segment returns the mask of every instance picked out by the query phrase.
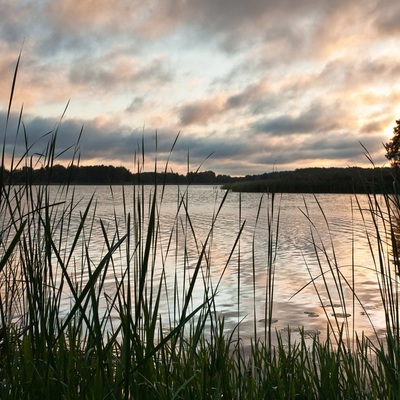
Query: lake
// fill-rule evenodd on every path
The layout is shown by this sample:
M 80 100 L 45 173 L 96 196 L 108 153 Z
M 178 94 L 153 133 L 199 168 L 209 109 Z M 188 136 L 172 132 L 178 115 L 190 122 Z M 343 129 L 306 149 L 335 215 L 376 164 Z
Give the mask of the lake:
M 353 331 L 364 332 L 372 338 L 385 333 L 385 324 L 375 266 L 367 236 L 377 237 L 369 211 L 368 197 L 339 194 L 285 194 L 272 196 L 255 193 L 228 193 L 215 222 L 214 217 L 225 194 L 220 188 L 211 186 L 191 186 L 185 194 L 186 187 L 166 186 L 162 197 L 159 189 L 157 208 L 159 224 L 156 242 L 157 249 L 152 256 L 154 260 L 154 282 L 163 281 L 163 291 L 160 311 L 164 320 L 177 318 L 176 305 L 172 300 L 176 292 L 182 298 L 187 290 L 189 279 L 195 268 L 203 243 L 207 242 L 207 257 L 201 270 L 203 277 L 195 287 L 193 295 L 193 309 L 202 303 L 204 294 L 204 281 L 218 290 L 216 296 L 216 312 L 225 318 L 225 331 L 230 332 L 241 321 L 237 333 L 245 340 L 253 338 L 255 328 L 260 336 L 264 335 L 268 272 L 272 261 L 274 272 L 272 322 L 275 329 L 284 333 L 289 327 L 295 336 L 298 327 L 303 327 L 305 331 L 323 336 L 326 330 L 327 318 L 336 313 L 345 322 L 351 336 Z M 83 210 L 93 192 L 97 204 L 89 245 L 89 250 L 95 264 L 105 252 L 104 239 L 101 232 L 100 218 L 107 227 L 112 238 L 116 220 L 122 234 L 125 228 L 124 213 L 136 214 L 138 209 L 133 200 L 137 195 L 132 187 L 112 187 L 112 193 L 108 186 L 76 186 L 75 197 L 83 199 L 76 209 L 77 216 Z M 140 196 L 144 218 L 150 209 L 149 198 L 155 188 L 148 186 Z M 110 272 L 104 286 L 104 291 L 109 297 L 115 289 L 115 272 Z M 123 272 L 126 253 L 115 254 L 115 270 Z M 67 294 L 63 300 L 63 310 L 67 313 L 71 305 Z M 330 264 L 339 267 L 340 275 L 328 273 Z M 242 225 L 243 229 L 236 246 L 232 251 Z M 335 286 L 335 278 L 340 279 L 339 286 Z M 183 198 L 185 206 L 177 207 Z M 214 230 L 207 240 L 212 225 Z M 327 274 L 320 277 L 321 269 Z M 131 253 L 136 247 L 131 243 Z M 82 279 L 88 279 L 85 271 Z M 311 277 L 317 278 L 311 285 Z M 359 209 L 364 210 L 364 219 Z

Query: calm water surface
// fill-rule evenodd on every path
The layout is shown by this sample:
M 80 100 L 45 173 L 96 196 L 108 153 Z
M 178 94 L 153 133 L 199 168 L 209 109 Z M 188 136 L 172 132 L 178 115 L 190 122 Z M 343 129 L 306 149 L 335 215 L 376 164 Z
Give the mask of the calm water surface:
M 229 193 L 215 223 L 208 247 L 208 262 L 201 272 L 210 274 L 210 281 L 215 288 L 225 268 L 216 296 L 217 312 L 225 318 L 227 331 L 233 329 L 240 320 L 240 334 L 244 339 L 253 336 L 255 326 L 260 335 L 264 333 L 268 260 L 268 235 L 274 237 L 273 253 L 274 282 L 273 327 L 284 332 L 289 326 L 294 332 L 299 326 L 310 332 L 320 331 L 323 336 L 329 316 L 334 312 L 347 313 L 349 328 L 373 336 L 374 329 L 381 335 L 385 326 L 375 268 L 366 232 L 375 237 L 374 229 L 367 212 L 362 219 L 355 196 L 336 194 L 303 195 L 299 194 L 276 195 L 273 204 L 270 195 Z M 188 278 L 193 271 L 198 258 L 199 250 L 209 234 L 214 216 L 218 209 L 225 192 L 216 187 L 208 186 L 191 186 L 186 196 L 182 194 L 186 188 L 167 186 L 162 200 L 158 204 L 160 226 L 158 231 L 155 278 L 157 282 L 164 267 L 166 280 L 161 313 L 171 314 L 173 290 L 184 293 L 188 286 Z M 123 232 L 125 212 L 135 213 L 133 188 L 125 187 L 125 202 L 120 187 L 113 187 L 112 195 L 109 187 L 80 186 L 76 188 L 78 198 L 82 197 L 81 211 L 93 191 L 97 200 L 96 217 L 89 247 L 91 254 L 104 254 L 104 241 L 100 229 L 100 218 L 108 225 L 111 237 L 115 219 Z M 325 275 L 329 285 L 329 291 L 336 307 L 322 307 L 321 303 L 327 305 L 329 300 L 320 272 L 329 270 L 329 264 L 338 266 L 348 282 L 341 285 L 345 302 L 341 299 L 330 272 Z M 195 289 L 193 307 L 200 305 L 203 299 L 204 288 L 202 279 Z M 115 287 L 115 277 L 111 273 L 104 290 L 109 296 Z M 145 214 L 148 210 L 149 194 L 153 193 L 153 187 L 146 187 L 143 199 Z M 368 209 L 368 197 L 362 195 L 357 198 L 362 209 Z M 178 213 L 179 198 L 183 195 L 187 206 L 187 215 L 182 208 Z M 242 224 L 245 224 L 238 244 L 231 255 L 232 249 Z M 115 254 L 122 270 L 125 255 Z M 357 294 L 362 306 L 354 299 L 353 292 Z M 65 313 L 69 307 L 69 301 L 65 299 Z M 312 285 L 311 277 L 317 278 Z

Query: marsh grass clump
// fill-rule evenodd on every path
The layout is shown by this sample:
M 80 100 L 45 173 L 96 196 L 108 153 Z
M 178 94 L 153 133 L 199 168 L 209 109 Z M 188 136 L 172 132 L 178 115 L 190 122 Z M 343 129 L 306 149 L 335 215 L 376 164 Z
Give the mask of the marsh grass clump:
M 228 195 L 227 191 L 216 208 L 205 235 L 200 236 L 191 217 L 187 187 L 177 188 L 176 213 L 168 231 L 164 229 L 162 218 L 165 185 L 154 185 L 149 192 L 141 183 L 122 188 L 123 205 L 115 206 L 112 219 L 104 220 L 97 215 L 98 200 L 95 193 L 81 199 L 68 180 L 60 186 L 45 184 L 60 153 L 57 146 L 58 126 L 37 143 L 30 143 L 20 112 L 16 132 L 9 132 L 9 121 L 18 67 L 17 63 L 4 132 L 0 185 L 0 398 L 5 399 L 221 399 L 349 399 L 369 399 L 396 398 L 400 397 L 399 358 L 398 276 L 393 269 L 393 259 L 398 262 L 396 218 L 400 209 L 396 196 L 370 196 L 369 210 L 359 209 L 363 213 L 372 213 L 375 229 L 373 233 L 366 232 L 374 259 L 386 321 L 386 336 L 376 344 L 362 334 L 351 332 L 345 320 L 335 317 L 327 319 L 327 339 L 323 340 L 300 329 L 300 340 L 294 341 L 289 328 L 285 334 L 274 331 L 274 286 L 276 274 L 275 261 L 278 249 L 280 212 L 273 194 L 263 198 L 268 204 L 265 274 L 265 312 L 260 317 L 265 322 L 260 335 L 255 322 L 251 344 L 244 342 L 240 334 L 240 325 L 227 333 L 224 317 L 218 316 L 217 294 L 225 272 L 232 262 L 238 262 L 237 294 L 240 299 L 240 270 L 247 267 L 253 271 L 255 288 L 255 240 L 251 265 L 241 265 L 240 240 L 246 221 L 239 220 L 236 234 L 217 280 L 212 278 L 214 229 Z M 310 222 L 312 239 L 320 268 L 319 276 L 310 276 L 310 285 L 322 280 L 333 308 L 334 294 L 343 300 L 343 286 L 353 288 L 353 300 L 358 301 L 356 292 L 313 229 L 311 217 L 305 213 Z M 26 148 L 20 156 L 15 152 L 7 158 L 8 138 L 21 136 Z M 47 175 L 36 185 L 30 170 L 43 165 Z M 135 156 L 135 165 L 140 173 L 144 164 L 144 150 Z M 71 166 L 79 160 L 77 145 L 72 147 Z M 177 261 L 175 270 L 166 270 L 167 258 Z M 340 312 L 351 315 L 351 305 L 344 304 Z M 168 300 L 168 313 L 161 312 L 163 298 Z M 182 260 L 183 269 L 178 269 L 178 260 Z M 262 211 L 260 202 L 256 224 Z M 18 184 L 12 180 L 18 171 Z M 21 169 L 25 180 L 21 184 Z

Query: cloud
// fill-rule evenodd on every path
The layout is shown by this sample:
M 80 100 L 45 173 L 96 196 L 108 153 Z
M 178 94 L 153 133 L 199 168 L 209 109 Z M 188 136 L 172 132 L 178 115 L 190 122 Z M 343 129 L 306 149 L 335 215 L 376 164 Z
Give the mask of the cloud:
M 315 127 L 315 121 L 311 121 L 305 118 L 301 117 L 280 116 L 278 117 L 269 119 L 269 120 L 259 122 L 255 124 L 256 131 L 268 133 L 272 135 L 286 135 L 310 133 Z
M 360 133 L 362 134 L 373 135 L 380 132 L 384 131 L 392 122 L 391 118 L 386 117 L 386 118 L 375 119 L 367 123 L 360 128 Z
M 268 93 L 269 88 L 264 84 L 259 82 L 247 86 L 241 90 L 234 91 L 231 93 L 221 93 L 217 96 L 211 96 L 207 98 L 182 105 L 178 110 L 180 122 L 183 126 L 193 125 L 206 125 L 211 121 L 218 118 L 219 122 L 228 119 L 231 112 L 239 113 L 237 112 L 248 109 L 255 114 L 262 111 L 267 104 L 271 104 L 277 100 L 274 93 Z
M 375 13 L 376 17 L 374 22 L 376 27 L 379 32 L 389 35 L 397 35 L 400 31 L 400 27 L 398 22 L 400 18 L 400 6 L 397 1 L 389 0 L 382 0 L 377 4 Z
M 395 54 L 390 57 L 386 56 L 376 57 L 372 54 L 366 59 L 361 60 L 350 58 L 337 59 L 326 64 L 319 77 L 321 84 L 328 85 L 337 89 L 372 88 L 378 85 L 382 86 L 391 85 L 391 82 L 399 76 L 400 70 L 400 58 Z
M 335 107 L 323 107 L 319 105 L 315 105 L 297 115 L 282 115 L 261 120 L 256 122 L 254 125 L 255 130 L 260 133 L 265 133 L 271 136 L 285 136 L 298 134 L 299 135 L 305 134 L 325 132 L 339 130 L 341 129 L 341 121 L 337 118 L 340 111 Z
M 0 111 L 4 122 L 16 60 L 24 40 L 21 62 L 14 94 L 13 110 L 24 107 L 24 122 L 31 141 L 39 140 L 41 134 L 54 130 L 66 103 L 71 99 L 67 113 L 59 129 L 59 148 L 70 146 L 84 125 L 80 148 L 85 162 L 106 160 L 129 163 L 143 137 L 150 155 L 154 150 L 154 137 L 157 130 L 160 159 L 166 158 L 177 133 L 182 132 L 174 153 L 176 165 L 185 165 L 188 151 L 195 162 L 200 162 L 211 153 L 210 165 L 223 171 L 261 172 L 277 160 L 281 168 L 292 168 L 300 165 L 355 164 L 364 162 L 359 142 L 365 143 L 377 159 L 384 160 L 381 143 L 387 141 L 400 108 L 400 57 L 397 51 L 400 44 L 397 21 L 400 7 L 395 0 L 337 1 L 286 0 L 280 1 L 205 0 L 201 1 L 169 0 L 148 2 L 121 0 L 50 1 L 0 0 L 2 19 L 0 26 Z M 23 152 L 24 146 L 21 136 L 16 142 Z
M 187 104 L 181 107 L 179 111 L 180 123 L 185 126 L 192 124 L 205 124 L 211 119 L 218 114 L 223 110 L 224 104 L 217 99 L 206 100 Z
M 140 86 L 155 82 L 158 86 L 169 81 L 170 78 L 167 72 L 163 70 L 163 64 L 161 59 L 154 59 L 144 63 L 143 60 L 121 56 L 112 57 L 108 54 L 97 60 L 79 59 L 71 68 L 69 74 L 69 80 L 71 84 L 81 86 L 90 86 L 94 89 L 105 91 L 114 90 L 121 86 L 125 88 L 134 85 Z
M 131 113 L 136 112 L 141 109 L 145 101 L 143 97 L 139 96 L 138 97 L 134 97 L 129 105 L 125 110 L 126 112 Z
M 111 3 L 106 0 L 99 0 L 95 1 L 89 0 L 82 0 L 78 3 L 72 0 L 58 0 L 45 2 L 44 10 L 48 19 L 53 25 L 54 30 L 63 34 L 78 35 L 85 34 L 94 32 L 99 33 L 103 33 L 119 32 L 128 28 L 145 12 L 148 6 L 140 2 L 136 1 L 115 0 Z
M 343 134 L 331 135 L 321 134 L 319 138 L 314 135 L 307 135 L 301 140 L 298 139 L 290 142 L 290 147 L 282 141 L 273 143 L 267 141 L 263 148 L 263 152 L 258 152 L 253 159 L 259 164 L 284 166 L 289 169 L 298 168 L 300 165 L 319 166 L 341 166 L 368 165 L 367 159 L 363 156 L 364 150 L 360 143 L 351 136 L 348 132 L 344 132 Z M 376 150 L 381 150 L 381 146 L 377 146 L 374 141 L 367 140 L 362 143 L 370 150 L 371 154 L 375 154 Z M 340 162 L 336 161 L 340 153 Z
M 263 99 L 265 95 L 270 95 L 269 91 L 272 90 L 268 85 L 262 82 L 256 82 L 258 83 L 251 84 L 246 87 L 241 91 L 235 93 L 231 95 L 227 98 L 226 105 L 226 109 L 232 109 L 246 107 L 251 106 L 252 103 L 259 103 Z

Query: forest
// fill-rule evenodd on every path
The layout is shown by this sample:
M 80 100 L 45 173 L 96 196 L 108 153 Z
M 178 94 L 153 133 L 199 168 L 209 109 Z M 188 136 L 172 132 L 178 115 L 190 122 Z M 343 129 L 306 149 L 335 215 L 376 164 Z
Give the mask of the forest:
M 172 172 L 147 172 L 133 173 L 123 166 L 117 167 L 111 165 L 79 166 L 65 167 L 61 165 L 52 165 L 54 166 L 35 169 L 27 166 L 11 171 L 4 169 L 2 173 L 3 180 L 13 184 L 61 184 L 66 183 L 80 185 L 151 184 L 177 184 L 181 185 L 196 184 L 218 185 L 227 190 L 246 192 L 306 193 L 392 193 L 397 168 L 362 168 L 358 167 L 336 168 L 304 168 L 291 171 L 277 171 L 256 175 L 247 175 L 243 177 L 234 177 L 227 175 L 218 175 L 211 171 L 203 171 L 189 172 L 185 175 Z
M 239 192 L 264 192 L 287 193 L 392 193 L 395 189 L 394 182 L 396 178 L 397 169 L 391 168 L 369 168 L 349 167 L 347 168 L 311 168 L 297 169 L 293 171 L 287 171 L 267 173 L 260 175 L 247 176 L 232 183 L 223 184 L 223 188 Z

